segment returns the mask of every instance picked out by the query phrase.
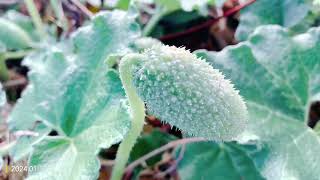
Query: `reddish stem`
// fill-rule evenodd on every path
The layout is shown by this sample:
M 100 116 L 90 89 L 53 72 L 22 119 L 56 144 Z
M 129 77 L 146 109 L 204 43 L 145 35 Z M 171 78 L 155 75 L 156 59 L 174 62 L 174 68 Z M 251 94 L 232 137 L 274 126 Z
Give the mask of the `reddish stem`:
M 248 1 L 240 5 L 238 5 L 231 9 L 223 13 L 223 15 L 213 19 L 211 19 L 204 23 L 181 32 L 174 33 L 166 35 L 163 36 L 159 38 L 162 41 L 164 41 L 172 39 L 189 34 L 196 32 L 205 28 L 209 27 L 217 22 L 221 19 L 227 17 L 236 13 L 242 9 L 250 5 L 256 1 L 257 0 L 248 0 Z
M 171 148 L 173 148 L 179 145 L 183 145 L 196 142 L 201 142 L 208 141 L 207 139 L 199 137 L 192 137 L 194 138 L 189 138 L 181 139 L 169 142 L 169 143 L 154 150 L 146 154 L 133 162 L 127 166 L 126 171 L 124 178 L 124 180 L 129 180 L 131 176 L 134 169 L 141 164 L 150 158 L 163 152 Z

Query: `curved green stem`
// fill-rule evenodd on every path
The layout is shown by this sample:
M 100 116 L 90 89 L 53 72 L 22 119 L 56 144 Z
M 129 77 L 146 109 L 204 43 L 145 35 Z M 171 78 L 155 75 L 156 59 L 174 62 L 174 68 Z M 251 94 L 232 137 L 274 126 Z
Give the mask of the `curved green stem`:
M 41 18 L 35 5 L 33 0 L 24 0 L 25 3 L 28 11 L 37 30 L 40 36 L 45 38 L 46 37 L 46 33 L 45 33 L 41 19 Z
M 125 138 L 119 146 L 115 162 L 115 165 L 113 169 L 111 180 L 119 180 L 122 178 L 127 161 L 128 161 L 131 150 L 133 147 L 143 128 L 145 115 L 145 110 L 144 103 L 137 94 L 135 87 L 132 84 L 133 77 L 132 76 L 132 68 L 134 64 L 138 63 L 141 56 L 135 54 L 133 55 L 129 55 L 123 58 L 120 63 L 119 68 L 121 80 L 127 96 L 129 101 L 131 117 L 132 117 L 131 128 L 127 134 Z
M 143 36 L 147 36 L 150 35 L 150 34 L 154 28 L 158 23 L 161 19 L 166 13 L 163 9 L 164 8 L 158 8 L 155 13 L 151 18 L 146 25 L 143 30 Z

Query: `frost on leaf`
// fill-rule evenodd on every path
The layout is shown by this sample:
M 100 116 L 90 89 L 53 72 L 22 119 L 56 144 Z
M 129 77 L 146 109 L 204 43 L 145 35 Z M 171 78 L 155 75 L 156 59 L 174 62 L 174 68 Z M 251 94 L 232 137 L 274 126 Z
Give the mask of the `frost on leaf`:
M 264 156 L 266 152 L 265 150 L 256 151 L 258 150 L 255 145 L 243 145 L 237 144 L 233 142 L 222 143 L 204 142 L 199 142 L 197 143 L 193 143 L 187 144 L 184 153 L 184 158 L 179 162 L 178 167 L 179 174 L 181 179 L 186 180 L 190 180 L 199 179 L 200 176 L 203 179 L 221 179 L 222 176 L 224 178 L 222 179 L 235 180 L 243 179 L 248 180 L 266 180 L 261 174 L 259 168 L 252 159 L 253 156 L 258 157 L 261 162 L 265 160 Z M 177 150 L 175 154 L 177 158 L 181 152 L 181 148 Z
M 188 12 L 192 12 L 190 11 L 197 10 L 200 14 L 204 15 L 208 15 L 209 11 L 209 6 L 215 3 L 215 1 L 211 0 L 191 0 L 193 1 L 187 0 L 136 0 L 136 2 L 140 3 L 144 3 L 149 4 L 153 3 L 164 11 L 164 14 L 168 14 L 173 12 L 175 11 L 182 10 Z M 220 0 L 216 3 L 221 6 L 221 0 Z
M 150 114 L 154 115 L 164 121 L 176 126 L 189 134 L 199 137 L 204 137 L 211 140 L 222 141 L 227 141 L 234 140 L 245 129 L 247 121 L 247 114 L 246 107 L 242 99 L 234 88 L 230 81 L 225 79 L 223 75 L 217 70 L 213 69 L 209 64 L 196 58 L 194 55 L 182 48 L 171 47 L 160 45 L 156 45 L 142 53 L 142 57 L 139 64 L 134 69 L 133 75 L 134 77 L 134 84 L 140 97 L 145 101 Z
M 100 165 L 96 156 L 100 148 L 106 148 L 120 141 L 129 129 L 130 122 L 128 113 L 122 102 L 125 98 L 118 72 L 109 68 L 105 62 L 108 57 L 116 55 L 120 56 L 132 51 L 129 47 L 140 34 L 139 26 L 135 21 L 135 15 L 121 11 L 98 13 L 88 25 L 80 28 L 72 34 L 72 38 L 63 42 L 41 50 L 30 55 L 23 62 L 31 69 L 28 75 L 30 82 L 9 118 L 9 125 L 12 132 L 21 130 L 38 131 L 39 125 L 43 127 L 38 137 L 23 137 L 18 140 L 17 146 L 12 152 L 16 159 L 32 151 L 29 164 L 39 167 L 40 171 L 35 171 L 29 174 L 29 179 L 96 179 Z M 45 136 L 52 130 L 56 131 L 59 136 Z M 22 148 L 25 152 L 16 152 Z
M 240 90 L 240 93 L 245 100 L 249 111 L 249 127 L 250 131 L 258 136 L 262 147 L 270 149 L 264 156 L 268 158 L 264 161 L 260 161 L 259 157 L 251 156 L 252 159 L 259 168 L 263 176 L 269 179 L 319 179 L 320 163 L 320 142 L 319 138 L 303 121 L 308 115 L 308 109 L 311 102 L 319 100 L 320 86 L 320 57 L 319 53 L 320 49 L 320 28 L 314 28 L 303 34 L 291 36 L 287 29 L 274 25 L 259 27 L 246 41 L 234 46 L 228 47 L 220 52 L 197 51 L 197 55 L 205 59 L 214 67 L 220 70 L 235 83 L 235 87 Z
M 311 13 L 312 5 L 311 0 L 258 0 L 251 5 L 241 11 L 241 15 L 239 27 L 237 29 L 236 36 L 238 40 L 243 41 L 247 39 L 248 37 L 258 26 L 270 24 L 275 24 L 283 26 L 287 28 L 291 28 L 295 31 L 302 32 L 313 24 L 307 21 L 312 21 L 310 16 L 311 19 L 308 18 L 308 13 Z M 246 0 L 241 0 L 243 4 Z
M 11 50 L 15 50 L 27 48 L 31 46 L 32 41 L 27 32 L 22 28 L 13 22 L 4 18 L 0 18 L 0 30 L 1 28 L 0 35 L 0 44 L 6 48 L 4 49 Z

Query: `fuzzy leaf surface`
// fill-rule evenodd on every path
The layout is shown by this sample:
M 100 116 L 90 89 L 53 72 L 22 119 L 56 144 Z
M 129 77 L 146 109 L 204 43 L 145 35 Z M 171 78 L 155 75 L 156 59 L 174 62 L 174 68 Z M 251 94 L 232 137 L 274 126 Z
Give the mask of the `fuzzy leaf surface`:
M 311 11 L 312 1 L 308 0 L 258 0 L 241 11 L 240 23 L 236 33 L 237 40 L 243 41 L 247 39 L 248 37 L 258 26 L 270 24 L 275 24 L 283 26 L 289 28 L 293 27 L 297 25 L 305 19 L 310 11 Z
M 120 141 L 129 129 L 130 123 L 127 108 L 123 102 L 125 98 L 118 72 L 110 68 L 105 61 L 111 55 L 122 55 L 131 51 L 129 47 L 134 40 L 140 35 L 140 30 L 135 20 L 135 14 L 117 11 L 103 12 L 96 15 L 88 25 L 80 28 L 72 35 L 71 39 L 36 52 L 27 57 L 24 62 L 31 70 L 28 75 L 30 83 L 15 107 L 9 119 L 9 124 L 11 131 L 28 130 L 34 130 L 37 124 L 45 125 L 50 130 L 54 130 L 59 134 L 55 137 L 45 136 L 48 132 L 40 133 L 40 139 L 31 138 L 29 143 L 34 146 L 28 148 L 33 151 L 30 160 L 29 165 L 37 166 L 40 170 L 30 173 L 30 179 L 96 179 L 98 171 L 100 166 L 96 156 L 100 148 L 106 148 Z
M 293 36 L 284 28 L 274 25 L 271 25 L 258 28 L 250 37 L 248 41 L 243 42 L 235 46 L 229 47 L 220 52 L 216 52 L 198 51 L 197 54 L 205 59 L 214 67 L 219 69 L 229 78 L 234 82 L 236 87 L 247 103 L 250 119 L 251 133 L 257 135 L 260 146 L 269 149 L 266 160 L 262 162 L 256 160 L 253 156 L 252 160 L 260 170 L 261 174 L 268 179 L 317 179 L 318 175 L 320 159 L 319 155 L 320 141 L 316 134 L 303 122 L 305 117 L 307 117 L 310 103 L 319 99 L 320 85 L 319 87 L 320 77 L 319 69 L 320 67 L 319 55 L 320 45 L 320 28 L 314 28 L 304 34 Z
M 223 179 L 234 180 L 238 179 L 255 180 L 259 180 L 264 179 L 260 173 L 259 169 L 254 163 L 252 159 L 253 156 L 263 161 L 263 158 L 266 153 L 265 149 L 264 151 L 259 151 L 255 145 L 250 145 L 242 146 L 238 144 L 234 143 L 223 143 L 203 142 L 198 143 L 194 143 L 187 145 L 185 150 L 183 159 L 179 162 L 178 167 L 180 177 L 185 180 L 200 179 Z M 181 150 L 181 149 L 176 151 L 175 156 L 178 157 Z
M 154 3 L 158 6 L 162 8 L 163 8 L 164 14 L 168 14 L 178 10 L 182 10 L 188 12 L 192 12 L 190 11 L 196 10 L 202 14 L 205 15 L 209 14 L 208 13 L 208 6 L 214 4 L 215 1 L 213 0 L 191 0 L 193 1 L 187 0 L 137 0 L 137 2 L 141 3 L 145 3 L 149 4 Z M 222 2 L 218 2 L 220 6 L 221 3 Z
M 0 35 L 0 43 L 5 49 L 10 50 L 15 50 L 24 49 L 30 47 L 32 41 L 27 32 L 19 26 L 13 22 L 9 21 L 9 20 L 4 18 L 0 18 L 0 30 L 1 28 Z

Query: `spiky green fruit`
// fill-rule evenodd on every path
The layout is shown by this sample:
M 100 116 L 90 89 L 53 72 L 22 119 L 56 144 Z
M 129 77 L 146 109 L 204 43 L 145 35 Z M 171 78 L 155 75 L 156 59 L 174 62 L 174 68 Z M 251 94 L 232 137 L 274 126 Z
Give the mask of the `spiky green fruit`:
M 135 58 L 138 62 L 133 69 L 133 84 L 136 88 L 138 94 L 146 103 L 148 112 L 162 120 L 174 125 L 187 133 L 198 137 L 202 137 L 216 141 L 229 141 L 233 140 L 242 133 L 245 128 L 247 121 L 247 112 L 245 104 L 243 100 L 229 80 L 225 79 L 222 74 L 204 61 L 197 59 L 197 57 L 185 49 L 160 45 L 156 45 L 139 55 L 130 55 L 126 58 Z

